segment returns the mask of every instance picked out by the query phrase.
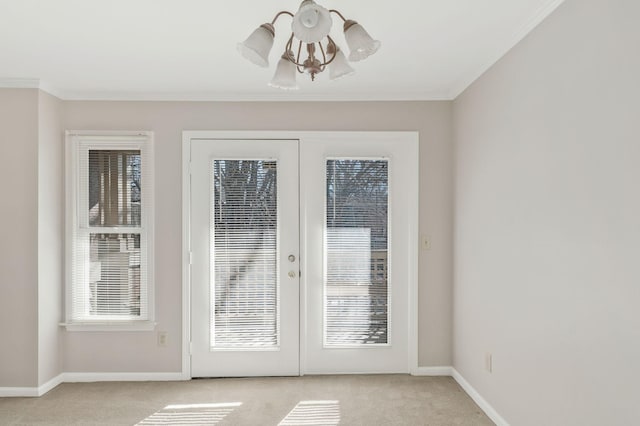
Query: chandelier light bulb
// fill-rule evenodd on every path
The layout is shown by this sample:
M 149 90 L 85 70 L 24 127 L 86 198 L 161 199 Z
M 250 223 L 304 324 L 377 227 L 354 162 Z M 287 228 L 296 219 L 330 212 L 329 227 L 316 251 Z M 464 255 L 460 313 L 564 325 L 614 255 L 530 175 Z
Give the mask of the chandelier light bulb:
M 292 32 L 297 39 L 305 43 L 315 43 L 319 42 L 329 34 L 333 23 L 329 10 L 317 4 L 312 0 L 304 0 L 301 5 L 297 13 L 293 16 L 292 27 Z
M 316 27 L 320 18 L 318 10 L 310 8 L 300 13 L 300 18 L 301 22 L 305 27 L 310 29 Z

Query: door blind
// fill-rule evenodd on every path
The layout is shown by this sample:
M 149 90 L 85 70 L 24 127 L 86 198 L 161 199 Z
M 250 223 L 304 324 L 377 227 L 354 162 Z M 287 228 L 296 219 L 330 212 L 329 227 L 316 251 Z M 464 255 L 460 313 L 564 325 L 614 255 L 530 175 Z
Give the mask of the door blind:
M 213 173 L 211 215 L 213 232 L 211 244 L 213 280 L 212 284 L 210 326 L 211 346 L 216 349 L 271 348 L 279 345 L 279 294 L 277 256 L 277 237 L 278 215 L 276 162 L 264 160 L 213 160 Z
M 324 330 L 325 346 L 386 344 L 388 340 L 388 198 L 388 160 L 365 160 L 333 159 L 326 162 L 326 206 L 325 255 L 325 319 Z

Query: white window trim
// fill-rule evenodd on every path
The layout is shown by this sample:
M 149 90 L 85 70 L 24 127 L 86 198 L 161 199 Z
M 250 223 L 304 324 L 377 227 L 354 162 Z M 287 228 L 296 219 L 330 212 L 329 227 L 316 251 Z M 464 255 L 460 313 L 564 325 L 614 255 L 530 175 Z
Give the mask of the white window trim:
M 154 205 L 155 195 L 153 155 L 153 132 L 149 131 L 74 131 L 70 130 L 65 132 L 65 254 L 65 322 L 59 325 L 65 326 L 67 331 L 151 331 L 156 327 L 155 316 L 154 242 Z M 147 320 L 85 320 L 81 321 L 73 320 L 72 304 L 73 247 L 74 249 L 73 234 L 78 222 L 78 211 L 77 207 L 79 178 L 77 157 L 79 144 L 86 141 L 103 143 L 107 147 L 109 142 L 136 141 L 143 143 L 142 150 L 147 151 L 143 157 L 149 159 L 144 165 L 144 178 L 152 183 L 143 186 L 144 195 L 149 201 L 150 209 L 144 213 L 144 225 L 146 230 L 147 282 Z

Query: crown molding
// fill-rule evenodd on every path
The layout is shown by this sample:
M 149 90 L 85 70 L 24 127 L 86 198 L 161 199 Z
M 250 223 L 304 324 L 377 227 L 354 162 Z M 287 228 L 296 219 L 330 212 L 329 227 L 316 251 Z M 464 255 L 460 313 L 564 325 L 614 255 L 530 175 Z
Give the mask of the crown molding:
M 32 89 L 36 89 L 40 88 L 40 79 L 18 78 L 0 78 L 0 88 L 11 88 Z
M 77 101 L 185 101 L 208 102 L 320 102 L 381 101 L 446 101 L 451 100 L 446 91 L 440 92 L 398 92 L 376 93 L 308 93 L 303 91 L 291 92 L 280 91 L 271 93 L 209 92 L 151 92 L 85 91 L 79 92 L 69 91 L 61 93 L 59 97 L 64 100 Z
M 504 42 L 496 47 L 493 54 L 489 56 L 482 66 L 463 75 L 452 87 L 449 93 L 449 99 L 454 100 L 459 96 L 470 86 L 520 42 L 562 4 L 565 0 L 548 0 L 539 8 L 533 16 L 529 19 L 509 38 L 504 38 Z
M 184 101 L 207 102 L 344 102 L 403 101 L 447 101 L 451 100 L 447 91 L 424 92 L 419 91 L 403 92 L 357 93 L 309 93 L 302 91 L 275 91 L 271 93 L 249 92 L 245 93 L 237 92 L 140 92 L 114 91 L 69 91 L 61 90 L 40 79 L 0 78 L 0 88 L 30 88 L 39 89 L 65 101 Z
M 64 96 L 64 92 L 59 90 L 59 89 L 45 81 L 40 80 L 39 83 L 39 89 L 45 92 L 62 100 L 65 100 Z
M 0 78 L 0 88 L 30 89 L 39 89 L 51 95 L 64 100 L 64 93 L 60 91 L 53 86 L 39 79 L 19 78 Z

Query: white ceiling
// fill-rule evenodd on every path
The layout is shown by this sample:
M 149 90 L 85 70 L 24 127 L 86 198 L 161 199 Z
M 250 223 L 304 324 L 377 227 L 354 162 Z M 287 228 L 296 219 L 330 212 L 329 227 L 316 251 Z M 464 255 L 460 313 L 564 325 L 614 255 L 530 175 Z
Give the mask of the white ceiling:
M 383 43 L 380 51 L 364 61 L 353 64 L 357 74 L 334 82 L 321 74 L 313 84 L 304 76 L 299 76 L 301 90 L 287 93 L 267 86 L 290 31 L 290 17 L 282 16 L 276 25 L 276 36 L 269 69 L 259 68 L 243 59 L 236 51 L 236 43 L 243 40 L 260 24 L 271 20 L 278 10 L 296 11 L 300 0 L 259 1 L 178 0 L 0 0 L 0 87 L 40 87 L 64 99 L 261 100 L 420 100 L 453 99 L 554 10 L 564 0 L 406 0 L 393 2 L 377 0 L 317 0 L 323 6 L 340 10 L 345 16 L 362 24 L 372 36 Z M 339 45 L 345 45 L 339 20 L 335 20 L 332 34 Z

